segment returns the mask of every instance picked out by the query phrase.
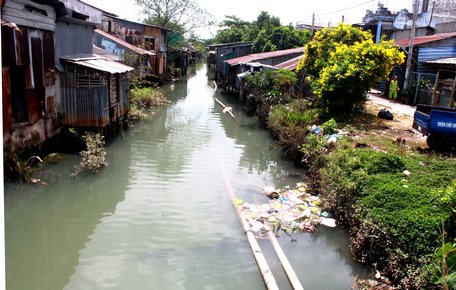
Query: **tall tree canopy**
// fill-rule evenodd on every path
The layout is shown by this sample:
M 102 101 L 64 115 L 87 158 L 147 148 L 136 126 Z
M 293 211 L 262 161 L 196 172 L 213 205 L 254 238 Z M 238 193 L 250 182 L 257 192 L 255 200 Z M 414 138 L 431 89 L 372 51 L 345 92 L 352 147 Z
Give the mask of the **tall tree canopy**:
M 212 16 L 205 10 L 200 7 L 195 0 L 134 0 L 138 5 L 142 7 L 143 11 L 147 17 L 145 20 L 146 23 L 164 27 L 183 34 L 190 32 L 197 28 L 209 25 L 212 23 Z
M 247 41 L 253 41 L 253 52 L 263 52 L 280 50 L 302 46 L 310 40 L 310 32 L 297 30 L 292 26 L 282 26 L 278 17 L 271 16 L 268 12 L 262 11 L 256 21 L 250 22 L 242 20 L 234 16 L 226 16 L 226 19 L 220 25 L 224 29 L 219 30 L 216 35 L 214 41 L 218 43 L 225 43 Z

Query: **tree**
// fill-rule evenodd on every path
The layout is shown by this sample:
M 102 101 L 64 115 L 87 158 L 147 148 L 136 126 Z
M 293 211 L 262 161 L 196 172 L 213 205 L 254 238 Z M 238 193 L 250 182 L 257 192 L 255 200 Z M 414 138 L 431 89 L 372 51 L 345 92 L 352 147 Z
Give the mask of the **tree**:
M 220 23 L 219 26 L 225 28 L 218 31 L 215 37 L 215 42 L 220 43 L 226 43 L 246 41 L 250 41 L 250 37 L 252 28 L 252 23 L 242 20 L 235 16 L 231 15 L 227 15 L 225 20 Z
M 364 105 L 368 89 L 378 82 L 387 78 L 392 69 L 404 62 L 405 55 L 399 51 L 392 41 L 382 41 L 378 44 L 374 43 L 370 34 L 350 25 L 341 24 L 334 28 L 327 28 L 317 33 L 314 39 L 306 47 L 305 54 L 303 60 L 298 66 L 298 70 L 305 70 L 313 75 L 312 87 L 318 99 L 318 104 L 322 115 L 334 115 L 351 112 Z
M 270 29 L 272 28 L 281 26 L 281 23 L 279 18 L 274 16 L 271 16 L 268 12 L 264 11 L 262 11 L 258 17 L 256 23 L 258 27 L 260 30 L 265 29 Z
M 285 26 L 281 26 L 279 17 L 270 16 L 268 12 L 262 11 L 256 21 L 250 22 L 244 21 L 234 16 L 226 16 L 226 19 L 220 25 L 225 28 L 218 31 L 215 38 L 215 42 L 220 43 L 225 43 L 247 41 L 252 41 L 253 45 L 252 49 L 254 53 L 259 52 L 266 52 L 287 49 L 302 46 L 310 40 L 310 33 L 307 31 L 302 31 L 295 29 L 292 25 Z
M 206 11 L 199 6 L 195 0 L 134 0 L 138 5 L 142 7 L 143 11 L 147 17 L 145 21 L 147 23 L 171 29 L 182 34 L 190 32 L 199 27 L 207 26 L 212 24 L 212 16 Z

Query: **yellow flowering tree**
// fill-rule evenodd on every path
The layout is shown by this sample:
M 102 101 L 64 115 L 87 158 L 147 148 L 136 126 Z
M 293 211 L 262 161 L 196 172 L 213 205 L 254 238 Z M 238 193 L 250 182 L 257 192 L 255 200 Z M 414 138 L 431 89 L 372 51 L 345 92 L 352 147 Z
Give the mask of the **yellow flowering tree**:
M 313 41 L 308 44 L 304 57 L 298 65 L 298 69 L 314 76 L 312 83 L 313 89 L 318 98 L 318 103 L 323 114 L 331 115 L 349 112 L 363 105 L 366 99 L 366 94 L 369 88 L 381 80 L 386 79 L 394 67 L 403 63 L 405 58 L 404 54 L 398 50 L 392 41 L 383 41 L 374 44 L 371 34 L 346 24 L 342 24 L 333 28 L 327 28 L 317 33 Z

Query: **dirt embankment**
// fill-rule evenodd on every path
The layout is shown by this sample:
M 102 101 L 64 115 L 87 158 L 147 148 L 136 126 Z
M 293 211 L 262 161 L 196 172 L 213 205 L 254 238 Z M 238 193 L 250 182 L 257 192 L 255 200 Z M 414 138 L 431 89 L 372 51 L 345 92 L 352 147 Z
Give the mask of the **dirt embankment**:
M 394 116 L 393 120 L 388 120 L 377 118 L 370 120 L 366 120 L 366 125 L 369 129 L 360 134 L 366 135 L 370 134 L 377 137 L 381 135 L 392 142 L 400 143 L 402 140 L 402 145 L 417 147 L 425 149 L 427 148 L 426 141 L 426 137 L 412 128 L 413 122 L 413 115 L 407 114 L 396 108 L 395 103 L 391 103 L 386 100 L 381 103 L 379 103 L 374 100 L 369 100 L 366 104 L 366 112 L 376 117 L 380 110 L 385 108 L 391 112 Z

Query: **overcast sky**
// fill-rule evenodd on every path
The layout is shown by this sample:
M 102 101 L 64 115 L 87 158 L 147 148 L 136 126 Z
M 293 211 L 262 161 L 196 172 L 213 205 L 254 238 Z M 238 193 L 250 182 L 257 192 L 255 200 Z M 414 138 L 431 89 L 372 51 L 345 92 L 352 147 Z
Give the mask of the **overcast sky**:
M 280 18 L 282 24 L 287 24 L 291 23 L 294 25 L 298 22 L 312 23 L 312 14 L 315 13 L 315 21 L 317 25 L 326 26 L 330 23 L 335 24 L 341 21 L 343 16 L 346 23 L 359 23 L 367 10 L 376 10 L 379 2 L 383 4 L 392 11 L 399 11 L 404 8 L 411 10 L 413 0 L 345 0 L 344 1 L 338 0 L 230 0 L 226 1 L 212 0 L 196 0 L 200 6 L 214 16 L 216 20 L 222 21 L 225 15 L 234 15 L 244 20 L 251 21 L 255 20 L 261 11 L 267 11 L 270 15 L 275 16 Z M 144 18 L 139 12 L 139 8 L 135 7 L 134 0 L 83 0 L 83 1 L 107 11 L 112 12 L 123 18 L 134 21 L 139 21 Z M 198 31 L 201 37 L 206 38 L 213 36 L 214 31 L 210 32 L 206 28 Z

